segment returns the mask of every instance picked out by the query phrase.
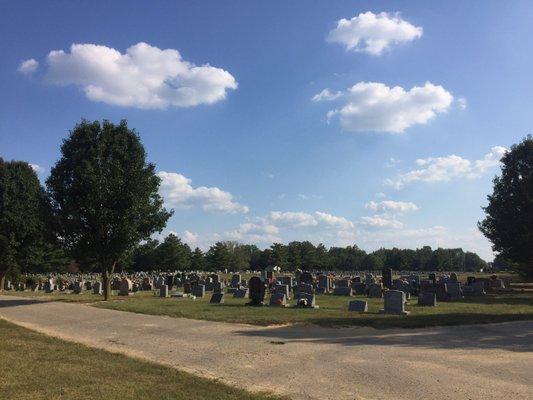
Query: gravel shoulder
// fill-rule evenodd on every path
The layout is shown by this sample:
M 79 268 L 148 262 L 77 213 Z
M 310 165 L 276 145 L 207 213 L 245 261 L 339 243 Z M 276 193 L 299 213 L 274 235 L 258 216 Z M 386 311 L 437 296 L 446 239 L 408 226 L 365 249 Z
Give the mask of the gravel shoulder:
M 270 391 L 297 399 L 404 399 L 429 398 L 437 400 L 454 399 L 529 399 L 533 397 L 533 321 L 527 321 L 408 330 L 376 330 L 372 328 L 341 328 L 337 329 L 308 326 L 259 327 L 255 326 L 137 314 L 92 307 L 88 305 L 38 301 L 10 296 L 0 296 L 0 318 L 55 337 L 164 364 L 252 391 Z

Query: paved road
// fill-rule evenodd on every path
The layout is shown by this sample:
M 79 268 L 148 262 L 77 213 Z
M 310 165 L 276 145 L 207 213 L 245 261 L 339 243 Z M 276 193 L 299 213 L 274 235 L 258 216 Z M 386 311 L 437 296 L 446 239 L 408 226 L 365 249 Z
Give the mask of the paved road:
M 354 328 L 332 329 L 316 327 L 263 327 L 145 315 L 101 309 L 85 305 L 50 302 L 40 302 L 9 296 L 0 296 L 0 317 L 20 325 L 67 340 L 147 359 L 254 391 L 269 390 L 298 399 L 427 399 L 442 400 L 533 399 L 533 321 L 454 327 L 443 327 L 420 330 L 375 330 L 371 328 Z

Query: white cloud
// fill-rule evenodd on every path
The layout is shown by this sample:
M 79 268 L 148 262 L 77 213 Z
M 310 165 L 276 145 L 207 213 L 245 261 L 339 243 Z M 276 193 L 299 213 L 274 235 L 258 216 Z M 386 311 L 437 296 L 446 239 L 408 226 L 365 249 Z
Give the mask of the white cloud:
M 375 211 L 380 212 L 386 212 L 401 213 L 415 211 L 419 210 L 419 207 L 415 204 L 411 202 L 407 202 L 388 200 L 383 200 L 385 201 L 377 202 L 371 201 L 365 204 L 365 208 Z
M 440 113 L 447 112 L 453 99 L 452 94 L 439 85 L 435 85 L 429 82 L 420 87 L 416 86 L 407 91 L 399 86 L 391 88 L 382 83 L 374 82 L 359 82 L 345 92 L 344 97 L 348 100 L 342 108 L 331 110 L 327 113 L 328 120 L 338 115 L 343 129 L 350 132 L 379 132 L 402 133 L 408 128 L 417 124 L 426 124 Z
M 272 211 L 270 214 L 270 219 L 272 223 L 291 228 L 315 227 L 327 229 L 327 228 L 348 229 L 353 228 L 353 223 L 345 218 L 336 216 L 325 212 L 317 211 L 313 214 L 302 212 L 288 212 Z
M 29 75 L 36 71 L 39 65 L 39 64 L 35 59 L 31 58 L 23 61 L 19 64 L 18 70 L 20 73 Z
M 299 227 L 303 227 L 316 226 L 318 223 L 314 217 L 310 214 L 303 212 L 288 212 L 272 211 L 270 214 L 270 219 L 275 223 L 279 224 L 298 228 Z
M 457 102 L 460 109 L 465 110 L 467 107 L 467 99 L 463 97 L 461 97 L 457 99 Z
M 197 244 L 198 243 L 199 235 L 190 231 L 186 230 L 185 229 L 183 236 L 183 238 L 184 242 L 191 246 L 193 246 Z
M 415 163 L 422 168 L 415 169 L 400 175 L 394 180 L 388 179 L 385 183 L 399 189 L 410 183 L 419 181 L 424 182 L 430 182 L 449 181 L 453 179 L 460 178 L 474 179 L 479 177 L 486 173 L 489 169 L 499 165 L 500 160 L 507 150 L 504 146 L 496 146 L 480 160 L 471 161 L 456 155 L 451 155 L 442 157 L 419 159 Z
M 404 20 L 397 14 L 391 14 L 384 12 L 377 14 L 368 11 L 352 18 L 349 20 L 342 18 L 337 23 L 337 27 L 329 32 L 327 40 L 331 42 L 343 44 L 347 50 L 366 53 L 377 56 L 382 54 L 386 50 L 390 48 L 392 44 L 397 44 L 410 42 L 422 36 L 423 31 L 422 27 L 418 27 Z
M 279 231 L 278 227 L 274 225 L 264 218 L 255 218 L 253 221 L 240 224 L 237 229 L 220 234 L 216 234 L 215 238 L 219 240 L 234 240 L 246 243 L 252 243 L 270 244 L 276 242 L 281 242 L 282 240 L 278 235 Z
M 381 229 L 385 228 L 386 229 L 392 228 L 393 229 L 401 229 L 404 225 L 403 223 L 389 216 L 385 215 L 375 215 L 373 216 L 365 216 L 361 218 L 363 224 L 372 228 L 376 228 Z
M 386 194 L 382 192 L 379 192 L 375 194 L 375 197 L 378 198 L 385 198 L 386 196 Z
M 68 52 L 56 49 L 48 54 L 46 80 L 52 84 L 81 86 L 88 99 L 113 105 L 134 107 L 144 109 L 163 109 L 170 106 L 185 107 L 214 103 L 226 98 L 228 90 L 237 89 L 237 83 L 234 77 L 228 72 L 220 68 L 213 67 L 208 64 L 197 66 L 182 59 L 181 54 L 175 49 L 163 49 L 141 42 L 130 47 L 123 53 L 113 48 L 92 44 L 73 44 Z
M 30 167 L 34 170 L 34 172 L 38 174 L 44 172 L 44 168 L 42 166 L 35 164 L 29 163 Z
M 166 204 L 171 207 L 184 208 L 190 208 L 196 206 L 200 206 L 205 211 L 214 211 L 228 213 L 247 213 L 249 210 L 247 206 L 235 202 L 231 194 L 216 187 L 207 187 L 203 186 L 194 188 L 191 184 L 191 180 L 180 174 L 176 173 L 162 171 L 157 174 L 161 179 L 160 192 Z
M 342 92 L 338 91 L 334 93 L 333 93 L 327 88 L 326 88 L 319 93 L 314 95 L 311 100 L 315 102 L 326 101 L 331 101 L 336 99 L 342 96 Z

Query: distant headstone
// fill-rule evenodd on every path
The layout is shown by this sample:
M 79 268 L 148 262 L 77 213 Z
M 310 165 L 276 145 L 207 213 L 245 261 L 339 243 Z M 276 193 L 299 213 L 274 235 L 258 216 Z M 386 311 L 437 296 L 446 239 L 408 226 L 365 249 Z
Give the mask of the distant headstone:
M 407 315 L 410 313 L 405 310 L 406 297 L 404 292 L 395 290 L 387 290 L 384 294 L 384 309 L 379 311 L 382 313 L 400 315 Z
M 186 294 L 190 294 L 192 290 L 190 282 L 184 282 L 183 285 L 183 292 Z
M 169 289 L 168 285 L 161 285 L 159 291 L 160 291 L 159 296 L 161 298 L 165 298 L 169 297 Z
M 205 296 L 206 286 L 202 284 L 198 284 L 192 288 L 192 294 L 197 297 L 202 298 Z
M 265 292 L 266 286 L 260 278 L 256 276 L 249 279 L 249 296 L 250 302 L 246 303 L 247 305 L 254 306 L 261 306 L 264 304 Z
M 44 283 L 44 289 L 45 293 L 52 293 L 54 290 L 54 285 L 52 280 L 50 279 Z
M 365 295 L 366 293 L 366 286 L 364 283 L 358 282 L 352 282 L 352 288 L 356 295 Z
M 236 290 L 235 291 L 233 295 L 234 298 L 247 298 L 249 295 L 249 289 L 247 288 L 240 288 Z
M 210 302 L 211 303 L 216 304 L 220 304 L 224 303 L 224 293 L 220 292 L 214 292 L 211 297 Z
M 371 298 L 382 298 L 383 296 L 383 290 L 381 284 L 373 283 L 369 285 L 368 286 L 368 297 Z
M 102 286 L 102 284 L 99 280 L 92 285 L 92 290 L 93 294 L 101 295 L 103 291 Z
M 287 298 L 284 292 L 276 292 L 271 295 L 269 303 L 269 306 L 274 307 L 286 307 L 287 305 Z
M 428 279 L 431 281 L 433 282 L 431 283 L 436 283 L 436 275 L 435 273 L 431 273 L 428 275 Z
M 451 281 L 446 284 L 448 294 L 449 294 L 451 300 L 458 300 L 463 298 L 462 294 L 461 285 L 459 282 L 455 281 Z
M 124 278 L 120 281 L 119 290 L 119 296 L 129 296 L 130 292 L 132 289 L 132 284 L 131 280 L 127 279 L 128 278 Z
M 239 274 L 234 274 L 231 279 L 230 287 L 236 287 L 240 286 L 241 282 L 241 275 Z
M 353 294 L 352 289 L 351 287 L 347 287 L 342 286 L 338 287 L 335 287 L 333 291 L 333 295 L 340 296 L 352 296 Z
M 418 305 L 421 306 L 436 306 L 437 304 L 436 298 L 436 294 L 431 292 L 421 292 L 418 297 Z
M 368 305 L 367 301 L 359 300 L 353 300 L 348 302 L 348 311 L 358 312 L 363 313 L 368 312 Z
M 303 292 L 299 292 L 301 293 L 297 293 L 295 297 L 296 301 L 296 307 L 309 308 L 317 308 L 316 303 L 315 296 L 316 295 Z
M 81 294 L 83 287 L 83 282 L 75 281 L 73 287 L 73 292 L 76 294 Z
M 290 287 L 287 285 L 279 284 L 274 287 L 275 293 L 281 293 L 285 295 L 286 299 L 289 299 L 290 297 Z

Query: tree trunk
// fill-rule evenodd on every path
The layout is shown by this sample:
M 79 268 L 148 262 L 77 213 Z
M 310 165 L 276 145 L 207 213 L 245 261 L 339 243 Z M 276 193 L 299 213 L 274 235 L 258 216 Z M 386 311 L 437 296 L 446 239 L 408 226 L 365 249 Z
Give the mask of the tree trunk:
M 111 279 L 114 271 L 115 265 L 117 263 L 113 263 L 110 267 L 103 267 L 102 276 L 103 284 L 104 300 L 106 301 L 110 300 L 111 296 Z
M 3 293 L 5 284 L 6 272 L 2 270 L 0 270 L 0 294 Z

